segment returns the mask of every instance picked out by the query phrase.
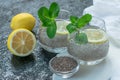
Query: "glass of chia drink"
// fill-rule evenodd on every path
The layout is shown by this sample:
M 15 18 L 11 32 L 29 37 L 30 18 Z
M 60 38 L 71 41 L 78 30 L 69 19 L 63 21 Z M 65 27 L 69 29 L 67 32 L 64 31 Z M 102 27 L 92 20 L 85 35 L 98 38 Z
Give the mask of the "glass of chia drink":
M 64 50 L 68 48 L 66 48 L 67 46 L 68 41 L 67 43 L 68 33 L 67 29 L 66 31 L 66 26 L 70 23 L 68 19 L 70 15 L 69 11 L 65 10 L 62 9 L 59 14 L 58 19 L 57 17 L 56 22 L 57 28 L 55 37 L 51 39 L 47 36 L 46 29 L 47 31 L 46 27 L 42 26 L 42 23 L 41 23 L 38 33 L 39 42 L 42 48 L 50 52 L 57 53 L 59 53 Z
M 68 50 L 69 54 L 76 57 L 80 60 L 80 64 L 85 65 L 94 65 L 99 63 L 105 59 L 108 53 L 109 47 L 109 42 L 106 32 L 105 24 L 104 20 L 100 19 L 96 17 L 93 17 L 91 21 L 90 21 L 88 25 L 87 25 L 83 28 L 69 35 L 68 42 L 69 40 L 68 46 Z M 87 39 L 87 43 L 85 43 L 81 44 L 79 41 L 79 40 L 80 39 L 76 40 L 76 36 L 80 35 L 78 34 L 86 34 Z M 83 38 L 82 40 L 84 40 Z

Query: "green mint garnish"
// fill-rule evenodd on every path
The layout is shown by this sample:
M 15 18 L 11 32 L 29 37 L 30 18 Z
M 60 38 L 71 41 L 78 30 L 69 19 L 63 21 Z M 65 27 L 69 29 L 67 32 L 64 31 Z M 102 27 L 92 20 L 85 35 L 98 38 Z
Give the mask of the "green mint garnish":
M 53 22 L 52 21 L 51 26 L 47 27 L 47 34 L 49 38 L 53 38 L 55 36 L 56 32 L 57 29 L 56 24 L 57 23 Z
M 54 2 L 50 5 L 49 12 L 50 17 L 56 19 L 54 18 L 58 17 L 59 11 L 60 13 L 60 8 L 58 4 Z
M 68 27 L 66 27 L 70 34 L 71 33 L 73 32 L 76 31 L 76 25 L 75 25 L 71 23 L 66 26 Z
M 47 30 L 46 31 L 49 38 L 54 38 L 54 37 L 56 33 L 57 28 L 56 23 L 56 21 L 55 20 L 58 15 L 60 10 L 59 5 L 55 2 L 53 2 L 50 6 L 50 8 L 49 9 L 45 7 L 41 7 L 38 11 L 38 15 L 40 20 L 41 20 L 42 24 L 42 26 L 47 28 Z
M 90 14 L 86 14 L 84 15 L 80 18 L 79 18 L 75 16 L 71 16 L 70 19 L 71 23 L 66 26 L 68 27 L 66 27 L 69 32 L 70 33 L 71 33 L 78 30 L 79 29 L 83 27 L 89 23 L 91 21 L 92 17 Z M 73 27 L 74 25 L 74 29 Z
M 78 21 L 78 28 L 79 28 L 83 27 L 91 21 L 92 17 L 90 14 L 86 14 L 82 16 Z
M 49 17 L 49 10 L 45 7 L 41 7 L 38 11 L 38 15 L 40 20 L 41 20 L 43 26 L 46 27 L 49 25 L 50 25 L 51 21 L 50 23 L 51 19 Z
M 75 41 L 76 43 L 83 44 L 88 43 L 87 35 L 84 33 L 78 33 L 77 35 L 76 33 Z
M 71 23 L 76 24 L 78 23 L 79 18 L 75 16 L 70 16 L 70 19 Z
M 85 27 L 85 25 L 86 25 L 91 21 L 92 17 L 92 15 L 88 14 L 83 15 L 81 18 L 79 18 L 75 16 L 71 16 L 70 19 L 71 23 L 66 26 L 68 27 L 66 27 L 69 33 L 71 33 L 77 31 L 78 33 L 75 38 L 77 43 L 78 43 L 82 44 L 83 42 L 83 44 L 88 42 L 87 35 L 84 33 L 79 33 L 79 29 Z

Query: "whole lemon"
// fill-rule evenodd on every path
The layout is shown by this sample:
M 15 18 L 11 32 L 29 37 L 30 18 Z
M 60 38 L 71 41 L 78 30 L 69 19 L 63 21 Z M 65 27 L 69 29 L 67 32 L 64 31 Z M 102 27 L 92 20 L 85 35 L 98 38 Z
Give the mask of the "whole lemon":
M 12 30 L 19 29 L 20 28 L 24 28 L 31 31 L 34 27 L 35 26 L 36 20 L 31 14 L 27 13 L 20 13 L 16 15 L 12 18 L 11 23 L 10 25 Z

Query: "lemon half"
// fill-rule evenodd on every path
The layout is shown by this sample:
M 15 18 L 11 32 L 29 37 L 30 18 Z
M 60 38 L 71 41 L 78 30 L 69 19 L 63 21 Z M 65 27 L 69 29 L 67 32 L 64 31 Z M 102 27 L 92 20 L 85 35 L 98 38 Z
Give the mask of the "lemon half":
M 22 56 L 20 57 L 27 56 L 30 54 L 31 54 L 31 53 L 35 47 L 36 43 L 36 39 L 32 32 L 28 31 L 30 30 L 24 29 L 16 29 L 18 30 L 14 30 L 9 36 L 7 41 L 7 45 L 8 49 L 12 52 L 11 53 L 17 56 Z

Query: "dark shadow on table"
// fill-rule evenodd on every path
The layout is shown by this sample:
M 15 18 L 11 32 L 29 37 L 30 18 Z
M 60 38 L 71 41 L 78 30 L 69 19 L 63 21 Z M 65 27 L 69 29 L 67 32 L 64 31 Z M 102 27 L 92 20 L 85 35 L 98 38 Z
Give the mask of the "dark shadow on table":
M 11 62 L 13 67 L 18 70 L 22 68 L 22 70 L 26 70 L 24 69 L 29 68 L 33 66 L 34 66 L 35 62 L 35 58 L 33 54 L 30 55 L 26 57 L 20 57 L 13 55 L 11 59 Z
M 54 53 L 46 51 L 45 49 L 41 48 L 41 49 L 40 53 L 43 54 L 44 58 L 44 60 L 48 63 L 50 60 L 51 59 L 57 55 L 59 53 Z

